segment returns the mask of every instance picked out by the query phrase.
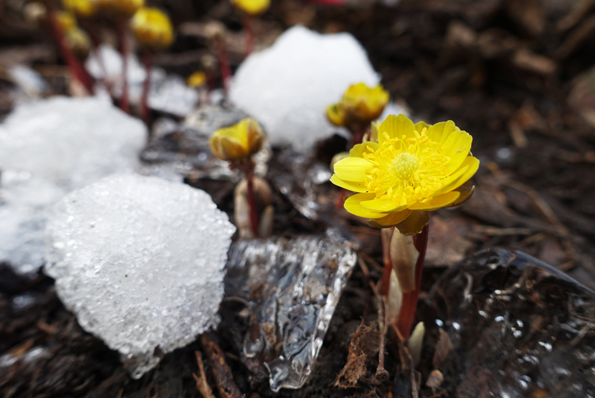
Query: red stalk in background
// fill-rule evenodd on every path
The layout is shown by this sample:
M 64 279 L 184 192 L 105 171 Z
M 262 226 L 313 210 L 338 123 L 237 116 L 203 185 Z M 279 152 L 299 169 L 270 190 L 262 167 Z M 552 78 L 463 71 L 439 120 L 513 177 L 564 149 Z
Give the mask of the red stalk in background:
M 227 54 L 226 46 L 223 37 L 218 37 L 214 40 L 216 40 L 217 51 L 218 61 L 220 65 L 221 74 L 224 92 L 225 96 L 228 96 L 231 79 L 231 72 L 228 59 Z
M 71 49 L 66 46 L 62 29 L 56 18 L 54 5 L 49 1 L 47 4 L 48 15 L 48 19 L 51 31 L 58 46 L 62 57 L 63 57 L 75 79 L 79 81 L 85 88 L 89 94 L 94 94 L 94 83 L 93 79 L 71 50 Z
M 244 58 L 246 58 L 254 51 L 255 39 L 255 34 L 253 28 L 252 19 L 250 15 L 244 13 L 243 17 L 243 21 L 245 32 L 246 41 Z

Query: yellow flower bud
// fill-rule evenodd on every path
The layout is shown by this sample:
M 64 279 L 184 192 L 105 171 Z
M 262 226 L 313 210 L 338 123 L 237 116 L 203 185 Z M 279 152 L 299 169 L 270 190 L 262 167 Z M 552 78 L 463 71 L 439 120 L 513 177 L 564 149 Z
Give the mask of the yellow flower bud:
M 97 0 L 62 0 L 62 4 L 65 10 L 66 10 L 81 18 L 88 18 L 93 16 L 97 13 L 99 6 Z
M 64 38 L 66 46 L 70 48 L 77 58 L 82 60 L 87 58 L 89 54 L 91 49 L 91 45 L 90 40 L 88 36 L 84 31 L 77 27 L 73 28 L 64 32 Z
M 210 137 L 210 146 L 213 153 L 218 159 L 229 161 L 235 161 L 244 159 L 258 152 L 262 147 L 264 140 L 264 134 L 258 123 L 251 118 L 247 118 L 230 127 L 218 130 Z
M 65 11 L 57 11 L 55 14 L 56 21 L 61 28 L 64 33 L 72 29 L 77 28 L 77 22 L 75 17 L 72 13 Z
M 237 8 L 246 13 L 250 15 L 259 15 L 265 12 L 269 8 L 270 4 L 270 0 L 231 0 L 232 4 Z
M 173 28 L 169 19 L 165 13 L 156 8 L 141 8 L 133 15 L 131 22 L 131 29 L 137 41 L 144 46 L 156 49 L 168 47 L 173 41 Z
M 206 83 L 207 79 L 206 75 L 205 73 L 201 71 L 197 71 L 191 75 L 187 78 L 186 82 L 188 86 L 193 88 L 197 88 L 204 85 Z
M 334 125 L 343 126 L 352 123 L 368 123 L 378 118 L 382 113 L 389 100 L 389 95 L 380 84 L 372 88 L 363 83 L 360 83 L 349 86 L 344 94 L 340 102 L 327 108 L 327 117 Z
M 127 16 L 131 16 L 138 10 L 144 6 L 145 2 L 144 0 L 98 0 L 100 8 L 105 9 L 109 11 L 114 11 Z

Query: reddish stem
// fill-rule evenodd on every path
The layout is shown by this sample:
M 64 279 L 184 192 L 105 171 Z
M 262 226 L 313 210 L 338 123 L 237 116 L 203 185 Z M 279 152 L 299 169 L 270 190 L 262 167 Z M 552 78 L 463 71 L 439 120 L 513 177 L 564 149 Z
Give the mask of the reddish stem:
M 244 58 L 247 58 L 254 50 L 255 40 L 255 36 L 251 16 L 247 14 L 244 14 L 243 21 L 245 32 L 246 41 Z
M 81 83 L 90 94 L 94 94 L 93 79 L 73 53 L 71 49 L 66 46 L 62 29 L 55 16 L 55 9 L 52 3 L 48 2 L 47 4 L 48 8 L 48 19 L 50 24 L 50 28 L 62 56 L 66 62 L 75 79 Z
M 97 26 L 92 20 L 87 19 L 81 21 L 81 22 L 89 33 L 91 40 L 92 45 L 92 49 L 98 64 L 100 70 L 101 76 L 100 80 L 109 93 L 110 97 L 114 97 L 111 84 L 110 85 L 107 69 L 104 62 L 100 49 L 101 42 Z
M 258 225 L 258 211 L 255 196 L 253 184 L 253 177 L 254 165 L 252 164 L 246 169 L 245 173 L 247 182 L 247 196 L 248 202 L 250 209 L 250 222 L 252 231 L 255 238 L 259 238 Z
M 388 296 L 389 291 L 390 287 L 390 280 L 391 274 L 393 267 L 392 262 L 390 256 L 390 247 L 393 235 L 395 232 L 395 227 L 392 228 L 390 235 L 387 242 L 383 242 L 383 263 L 384 261 L 383 274 L 381 280 L 380 294 L 383 296 Z
M 231 80 L 231 72 L 228 60 L 226 46 L 223 37 L 218 37 L 216 40 L 217 51 L 218 55 L 218 59 L 220 66 L 221 74 L 225 96 L 227 97 Z
M 348 191 L 346 189 L 342 189 L 338 198 L 335 204 L 335 207 L 337 210 L 342 208 L 344 206 L 345 198 L 347 194 Z
M 153 57 L 150 51 L 146 50 L 144 54 L 143 61 L 146 73 L 146 77 L 143 84 L 143 89 L 141 99 L 140 110 L 141 118 L 148 127 L 149 121 L 150 114 L 148 104 L 148 97 L 150 89 L 151 81 L 151 70 L 153 62 Z
M 427 247 L 429 227 L 429 224 L 425 226 L 420 234 L 414 236 L 414 244 L 419 253 L 415 271 L 415 280 L 416 286 L 414 291 L 408 293 L 404 293 L 402 302 L 401 311 L 398 318 L 397 326 L 404 339 L 408 339 L 412 330 L 415 318 L 415 314 L 417 307 L 418 298 L 420 291 L 423 266 Z
M 118 22 L 118 30 L 120 49 L 122 60 L 122 91 L 120 99 L 120 108 L 125 112 L 129 114 L 130 112 L 129 104 L 128 85 L 128 56 L 129 52 L 127 36 L 128 28 L 128 24 L 127 20 L 122 18 Z

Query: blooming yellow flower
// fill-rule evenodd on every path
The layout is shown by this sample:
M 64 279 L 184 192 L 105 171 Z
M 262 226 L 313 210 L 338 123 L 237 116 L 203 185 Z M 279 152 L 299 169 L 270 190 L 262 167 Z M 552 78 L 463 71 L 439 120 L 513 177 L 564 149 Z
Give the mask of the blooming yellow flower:
M 196 88 L 203 86 L 207 81 L 207 78 L 205 73 L 201 71 L 196 71 L 198 72 L 195 72 L 187 78 L 186 82 L 189 87 Z
M 65 10 L 73 13 L 78 17 L 84 18 L 88 18 L 94 16 L 97 12 L 99 7 L 99 3 L 95 0 L 62 0 L 62 4 Z
M 372 88 L 363 83 L 358 83 L 348 87 L 340 102 L 329 106 L 326 113 L 328 118 L 334 125 L 343 126 L 353 123 L 362 123 L 366 124 L 378 118 L 382 113 L 389 100 L 389 95 L 380 84 Z
M 244 159 L 258 152 L 262 147 L 264 140 L 264 134 L 258 123 L 251 118 L 247 118 L 230 127 L 215 131 L 210 139 L 210 146 L 213 153 L 217 158 L 228 161 L 235 161 Z
M 269 8 L 270 4 L 270 0 L 231 0 L 232 4 L 237 8 L 246 13 L 250 15 L 259 15 L 265 12 Z
M 173 41 L 173 28 L 167 15 L 159 9 L 147 7 L 139 9 L 134 15 L 131 20 L 131 28 L 136 39 L 141 45 L 157 49 L 168 47 Z
M 378 142 L 369 141 L 354 146 L 348 157 L 335 164 L 331 180 L 334 184 L 357 193 L 345 201 L 345 209 L 355 215 L 370 219 L 370 224 L 379 228 L 397 226 L 403 234 L 419 233 L 429 221 L 429 211 L 444 207 L 458 205 L 469 199 L 474 189 L 463 184 L 473 176 L 479 167 L 479 160 L 471 155 L 472 136 L 461 130 L 451 121 L 429 125 L 423 122 L 415 124 L 404 115 L 391 116 L 377 126 Z

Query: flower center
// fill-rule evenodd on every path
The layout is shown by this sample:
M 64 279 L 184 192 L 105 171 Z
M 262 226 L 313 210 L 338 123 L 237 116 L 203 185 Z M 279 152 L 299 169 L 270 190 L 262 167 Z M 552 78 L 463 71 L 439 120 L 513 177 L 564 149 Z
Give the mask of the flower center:
M 405 180 L 410 180 L 414 174 L 419 168 L 419 161 L 416 155 L 408 153 L 400 153 L 392 162 L 391 171 L 396 177 Z
M 427 137 L 424 130 L 420 133 L 415 130 L 415 138 L 404 136 L 397 138 L 391 138 L 385 133 L 385 141 L 375 152 L 370 146 L 363 156 L 374 165 L 367 173 L 365 181 L 369 193 L 375 193 L 377 198 L 392 201 L 397 206 L 408 205 L 431 198 L 436 191 L 442 187 L 442 181 L 448 177 L 445 166 L 449 162 L 449 157 L 445 155 L 441 144 L 434 141 Z

